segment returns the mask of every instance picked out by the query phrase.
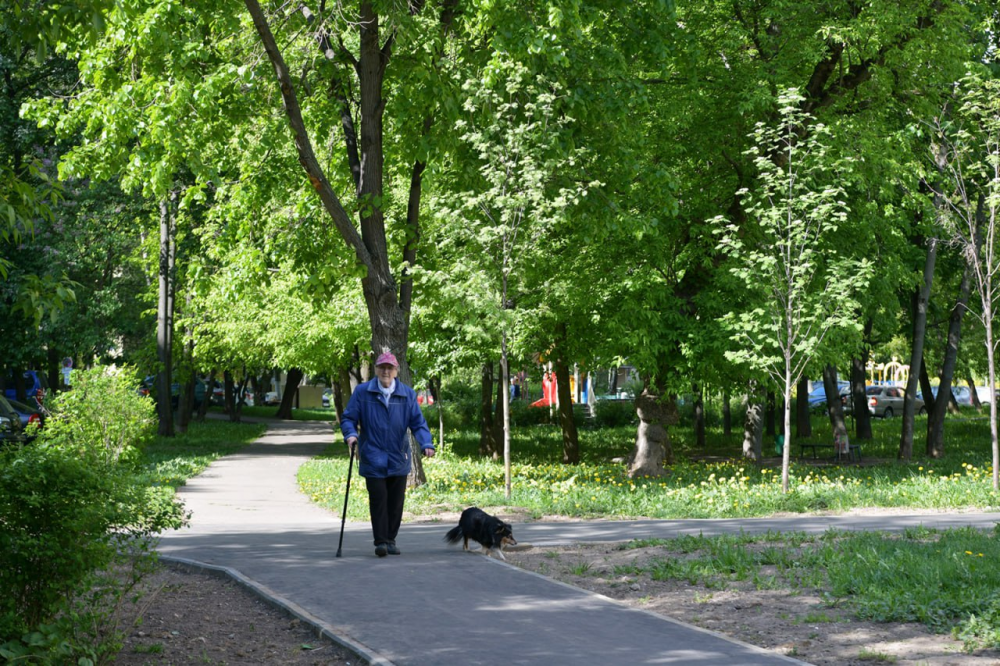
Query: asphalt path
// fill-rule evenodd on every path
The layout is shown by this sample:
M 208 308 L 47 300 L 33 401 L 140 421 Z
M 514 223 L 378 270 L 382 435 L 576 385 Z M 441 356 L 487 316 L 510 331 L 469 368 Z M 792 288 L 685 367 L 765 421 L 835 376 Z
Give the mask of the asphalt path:
M 288 610 L 371 663 L 421 666 L 464 664 L 621 664 L 760 665 L 805 663 L 591 593 L 443 543 L 443 535 L 453 524 L 434 523 L 404 524 L 397 541 L 403 555 L 376 559 L 368 523 L 347 523 L 341 558 L 335 557 L 341 523 L 339 517 L 310 503 L 296 488 L 297 467 L 333 442 L 332 425 L 318 422 L 270 422 L 266 435 L 237 453 L 218 460 L 178 492 L 193 516 L 189 527 L 163 535 L 157 550 L 164 558 L 233 577 L 273 603 Z M 897 530 L 921 525 L 937 528 L 968 526 L 990 528 L 1000 521 L 1000 514 L 944 514 L 845 516 L 798 516 L 759 519 L 592 521 L 517 524 L 514 531 L 519 543 L 538 547 L 585 542 L 616 542 L 642 538 L 778 531 L 823 532 L 832 528 L 850 530 Z M 363 483 L 352 483 L 352 492 L 364 492 Z

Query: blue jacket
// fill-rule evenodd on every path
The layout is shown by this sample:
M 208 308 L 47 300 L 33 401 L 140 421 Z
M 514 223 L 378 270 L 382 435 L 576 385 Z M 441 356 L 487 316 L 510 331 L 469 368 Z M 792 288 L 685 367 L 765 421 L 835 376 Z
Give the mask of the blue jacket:
M 422 449 L 433 449 L 432 437 L 425 419 L 420 409 L 414 390 L 397 380 L 387 406 L 379 389 L 379 380 L 375 378 L 358 386 L 354 391 L 340 420 L 340 427 L 346 443 L 351 437 L 358 437 L 359 472 L 363 477 L 378 478 L 407 475 L 411 468 L 411 448 L 406 429 L 410 430 Z

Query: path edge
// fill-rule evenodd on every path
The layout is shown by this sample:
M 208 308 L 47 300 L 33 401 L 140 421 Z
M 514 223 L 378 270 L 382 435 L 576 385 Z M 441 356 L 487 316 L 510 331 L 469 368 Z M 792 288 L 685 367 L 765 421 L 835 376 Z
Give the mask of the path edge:
M 373 666 L 395 666 L 393 662 L 364 645 L 348 637 L 329 624 L 313 615 L 297 604 L 279 595 L 266 586 L 248 577 L 241 572 L 230 567 L 208 564 L 194 560 L 161 554 L 158 560 L 179 569 L 230 579 L 270 605 L 313 627 L 319 635 L 336 643 L 360 659 Z

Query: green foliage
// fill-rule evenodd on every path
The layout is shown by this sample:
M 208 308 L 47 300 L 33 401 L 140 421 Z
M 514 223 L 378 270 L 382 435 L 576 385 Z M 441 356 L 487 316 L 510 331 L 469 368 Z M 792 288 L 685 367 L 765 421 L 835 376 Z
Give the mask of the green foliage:
M 595 425 L 599 427 L 604 427 L 613 428 L 630 425 L 637 421 L 636 411 L 632 401 L 623 401 L 601 400 L 596 402 L 594 406 L 595 416 Z
M 66 450 L 28 446 L 4 451 L 0 458 L 0 588 L 5 591 L 0 600 L 0 638 L 9 639 L 52 621 L 60 611 L 66 608 L 72 598 L 87 588 L 95 572 L 110 565 L 118 554 L 120 537 L 144 538 L 151 533 L 143 525 L 162 530 L 166 516 L 158 516 L 145 505 L 142 489 L 136 486 L 135 477 L 121 467 L 95 464 Z
M 154 461 L 143 464 L 143 446 L 151 439 L 151 402 L 137 394 L 134 374 L 98 368 L 80 373 L 73 391 L 61 395 L 34 445 L 9 448 L 0 453 L 0 590 L 0 651 L 6 658 L 40 660 L 46 663 L 66 663 L 69 656 L 80 663 L 96 662 L 115 650 L 117 610 L 149 561 L 149 540 L 164 529 L 182 526 L 185 517 L 170 485 L 160 485 Z
M 866 284 L 872 269 L 867 261 L 856 262 L 840 258 L 833 237 L 848 215 L 842 187 L 837 184 L 838 172 L 845 167 L 830 156 L 826 142 L 829 130 L 798 109 L 804 98 L 796 89 L 783 92 L 777 101 L 780 120 L 775 127 L 759 122 L 754 133 L 754 144 L 749 151 L 759 174 L 757 186 L 740 190 L 747 215 L 756 223 L 751 229 L 717 218 L 721 225 L 719 249 L 733 260 L 729 268 L 738 282 L 759 298 L 748 300 L 748 307 L 727 317 L 736 346 L 726 357 L 766 372 L 788 393 L 787 383 L 795 384 L 831 328 L 859 328 L 852 308 L 854 295 Z
M 40 446 L 60 448 L 107 464 L 134 463 L 139 459 L 142 449 L 151 439 L 155 426 L 155 408 L 152 399 L 138 395 L 139 376 L 134 369 L 127 367 L 115 371 L 102 367 L 77 372 L 72 390 L 60 394 L 53 402 L 51 408 L 52 414 L 40 439 Z
M 57 619 L 51 623 L 40 625 L 34 630 L 0 644 L 0 655 L 9 663 L 35 663 L 48 665 L 63 664 L 76 664 L 80 666 L 91 666 L 99 661 L 99 654 L 101 650 L 88 641 L 80 642 L 76 640 L 78 634 L 77 617 L 67 615 Z
M 550 423 L 551 421 L 548 407 L 540 408 L 534 407 L 530 407 L 526 401 L 520 400 L 510 402 L 511 422 L 512 427 L 526 427 Z

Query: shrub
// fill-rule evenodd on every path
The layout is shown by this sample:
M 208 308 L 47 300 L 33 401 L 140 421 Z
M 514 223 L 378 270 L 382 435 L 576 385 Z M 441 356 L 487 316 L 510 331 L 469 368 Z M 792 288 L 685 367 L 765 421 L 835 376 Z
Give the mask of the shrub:
M 183 525 L 183 511 L 171 488 L 151 487 L 139 467 L 142 446 L 150 439 L 153 424 L 151 400 L 137 395 L 132 373 L 110 373 L 101 369 L 81 372 L 76 387 L 53 402 L 53 412 L 34 444 L 0 452 L 0 648 L 0 657 L 17 659 L 63 663 L 67 650 L 85 661 L 108 650 L 102 629 L 108 601 L 123 593 L 121 589 L 93 583 L 108 567 L 147 558 L 149 538 L 164 529 Z
M 120 481 L 114 475 L 64 451 L 48 448 L 26 447 L 18 450 L 6 451 L 0 457 L 0 590 L 0 636 L 7 638 L 18 636 L 52 618 L 80 588 L 93 571 L 108 565 L 114 552 L 110 529 L 115 520 L 115 506 L 107 500 L 117 497 L 115 486 Z
M 599 427 L 613 427 L 626 426 L 637 422 L 637 417 L 634 405 L 632 401 L 614 401 L 602 400 L 595 403 L 595 424 Z
M 103 368 L 81 371 L 75 379 L 73 390 L 60 394 L 53 402 L 51 408 L 53 415 L 48 421 L 40 439 L 44 446 L 54 446 L 111 463 L 137 461 L 143 448 L 151 439 L 155 431 L 155 406 L 150 398 L 138 395 L 135 389 L 140 379 L 133 369 L 126 367 L 116 372 Z
M 551 421 L 548 408 L 532 408 L 526 401 L 520 400 L 510 402 L 511 408 L 511 420 L 512 426 L 528 426 L 551 423 Z

